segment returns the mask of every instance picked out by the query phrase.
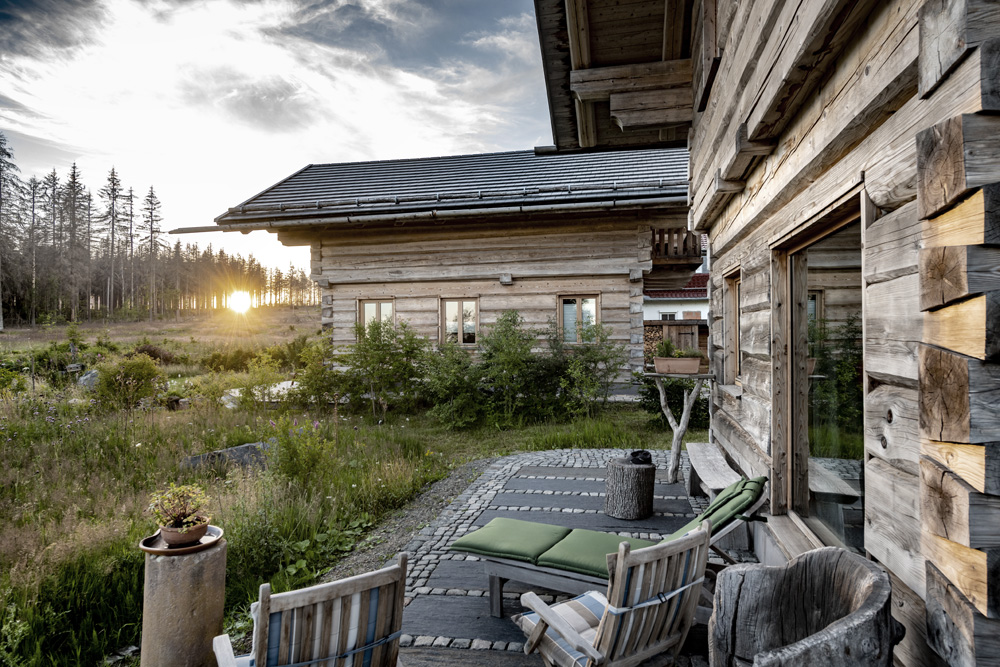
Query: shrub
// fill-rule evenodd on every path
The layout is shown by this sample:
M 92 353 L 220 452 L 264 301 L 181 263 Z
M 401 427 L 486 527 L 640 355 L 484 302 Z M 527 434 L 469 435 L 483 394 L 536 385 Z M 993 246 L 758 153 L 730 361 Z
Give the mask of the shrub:
M 480 343 L 482 382 L 487 394 L 487 412 L 492 423 L 501 428 L 515 426 L 534 416 L 540 400 L 531 381 L 536 360 L 531 350 L 536 336 L 522 327 L 522 319 L 517 311 L 506 311 L 499 316 L 495 325 L 485 332 Z
M 268 353 L 264 352 L 250 360 L 247 371 L 238 383 L 239 390 L 238 407 L 255 415 L 267 407 L 274 398 L 273 386 L 283 380 L 285 376 L 279 371 L 277 365 Z
M 289 394 L 289 400 L 294 404 L 301 407 L 306 407 L 314 403 L 321 405 L 326 405 L 337 400 L 339 393 L 337 372 L 330 367 L 334 358 L 334 351 L 331 340 L 327 339 L 322 341 L 310 344 L 300 354 L 302 368 L 296 375 L 296 386 Z
M 470 353 L 454 343 L 446 343 L 435 353 L 428 355 L 426 390 L 427 396 L 432 404 L 429 415 L 451 429 L 460 429 L 470 427 L 481 420 L 484 410 L 484 397 L 481 386 L 481 373 L 479 368 L 474 364 Z
M 356 341 L 340 359 L 347 367 L 340 378 L 341 393 L 350 397 L 351 405 L 358 406 L 367 401 L 370 405 L 373 418 L 383 420 L 388 409 L 412 410 L 418 403 L 420 383 L 424 376 L 426 341 L 403 321 L 395 327 L 390 323 L 374 320 L 366 326 L 361 323 L 355 325 Z
M 279 367 L 285 370 L 295 370 L 304 367 L 306 360 L 304 356 L 305 351 L 310 347 L 309 340 L 307 335 L 299 335 L 293 340 L 283 344 L 274 345 L 266 350 Z
M 201 360 L 202 364 L 211 370 L 218 372 L 223 371 L 228 371 L 241 372 L 247 370 L 250 361 L 257 356 L 257 351 L 239 346 L 235 346 L 220 350 L 216 350 L 206 357 Z
M 0 367 L 0 398 L 18 394 L 27 390 L 27 383 L 24 377 L 19 373 L 11 369 Z
M 638 376 L 640 383 L 639 393 L 641 407 L 654 416 L 654 420 L 663 426 L 667 427 L 667 420 L 660 406 L 660 398 L 654 380 Z M 683 395 L 685 390 L 689 392 L 694 388 L 695 380 L 675 378 L 662 378 L 667 404 L 674 413 L 674 417 L 679 420 L 681 415 L 676 412 L 679 406 L 683 407 Z M 709 405 L 703 391 L 692 407 L 691 417 L 688 425 L 688 429 L 709 429 Z
M 144 354 L 160 364 L 170 364 L 175 363 L 177 359 L 175 355 L 171 352 L 155 345 L 147 342 L 137 345 L 132 354 Z
M 99 368 L 99 376 L 95 389 L 98 402 L 106 408 L 130 410 L 138 406 L 143 399 L 152 398 L 165 387 L 165 377 L 151 358 L 142 353 L 113 363 L 105 364 Z
M 565 373 L 560 382 L 567 410 L 575 416 L 592 414 L 595 406 L 598 402 L 603 406 L 609 397 L 613 383 L 628 360 L 628 354 L 624 345 L 615 343 L 610 340 L 611 329 L 602 324 L 591 325 L 587 324 L 581 330 L 581 343 L 573 347 L 569 354 L 569 362 Z

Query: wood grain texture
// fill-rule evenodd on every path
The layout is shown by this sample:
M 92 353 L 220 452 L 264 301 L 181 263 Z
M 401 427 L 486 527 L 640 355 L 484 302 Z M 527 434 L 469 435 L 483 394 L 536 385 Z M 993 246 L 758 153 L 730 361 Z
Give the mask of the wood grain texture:
M 865 549 L 919 595 L 924 597 L 924 556 L 921 551 L 921 531 L 919 477 L 895 468 L 879 458 L 870 458 L 865 464 Z
M 980 493 L 954 473 L 929 457 L 923 457 L 920 462 L 921 476 L 921 515 L 923 530 L 961 545 L 975 549 L 1000 547 L 1000 496 L 990 496 Z
M 927 635 L 929 645 L 952 667 L 975 667 L 985 665 L 1000 664 L 1000 621 L 987 618 L 977 610 L 963 594 L 932 562 L 928 561 L 926 567 L 927 592 L 926 599 Z
M 947 246 L 958 246 L 1000 243 L 1000 183 L 987 185 L 975 191 L 968 197 L 952 208 L 931 219 L 922 221 L 924 248 Z
M 996 139 L 1000 131 L 1000 117 L 971 114 L 963 114 L 942 121 L 917 134 L 917 183 L 919 214 L 921 218 L 929 218 L 950 207 L 974 188 L 1000 181 L 1000 152 L 996 148 Z
M 996 361 L 1000 356 L 1000 291 L 993 291 L 928 312 L 924 316 L 923 342 L 983 360 Z
M 921 276 L 921 310 L 930 310 L 968 297 L 972 295 L 993 290 L 1000 290 L 1000 248 L 977 246 L 940 246 L 921 249 L 919 256 L 919 268 Z
M 922 437 L 932 440 L 970 444 L 990 442 L 1000 440 L 1000 421 L 996 417 L 996 407 L 1000 402 L 1000 366 L 926 345 L 920 345 L 920 424 Z
M 578 99 L 585 102 L 608 100 L 612 94 L 666 89 L 674 87 L 691 86 L 691 59 L 682 59 L 639 64 L 576 70 L 570 73 L 570 88 Z
M 654 465 L 643 465 L 631 464 L 628 458 L 613 458 L 608 461 L 606 479 L 605 514 L 619 519 L 636 520 L 648 518 L 653 512 L 653 490 L 656 469 Z
M 924 440 L 921 443 L 921 455 L 932 459 L 955 473 L 978 492 L 1000 496 L 1000 442 L 990 442 L 973 445 Z
M 922 4 L 919 16 L 920 43 L 921 49 L 919 64 L 919 92 L 921 99 L 930 96 L 944 79 L 953 71 L 969 51 L 997 34 L 1000 29 L 1000 7 L 989 0 L 930 0 Z
M 918 409 L 918 391 L 914 388 L 883 383 L 879 383 L 865 396 L 865 449 L 870 456 L 878 457 L 891 465 L 912 475 L 919 474 L 920 443 Z
M 922 536 L 922 550 L 925 556 L 968 600 L 980 613 L 990 618 L 997 618 L 1000 614 L 1000 548 L 972 549 L 929 532 L 924 532 Z
M 918 381 L 918 350 L 922 329 L 922 317 L 919 311 L 919 276 L 914 273 L 890 280 L 869 285 L 866 289 L 865 304 L 865 371 L 872 377 L 895 384 L 915 387 Z
M 865 229 L 864 238 L 865 264 L 864 281 L 868 284 L 889 280 L 914 273 L 918 270 L 918 261 L 922 230 L 915 202 L 911 202 L 880 217 Z
M 893 617 L 904 626 L 906 633 L 902 641 L 894 649 L 895 664 L 928 667 L 947 667 L 943 660 L 930 647 L 927 642 L 927 616 L 924 600 L 889 570 L 889 575 L 892 588 L 892 597 Z

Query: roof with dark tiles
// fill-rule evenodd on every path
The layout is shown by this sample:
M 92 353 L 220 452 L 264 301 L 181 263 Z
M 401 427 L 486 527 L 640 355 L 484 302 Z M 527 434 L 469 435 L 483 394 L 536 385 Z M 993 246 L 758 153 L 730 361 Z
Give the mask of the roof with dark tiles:
M 707 288 L 709 277 L 709 273 L 695 273 L 683 288 L 675 290 L 645 290 L 644 293 L 646 297 L 653 299 L 707 299 Z
M 581 204 L 589 202 L 633 202 L 686 195 L 688 154 L 683 148 L 579 153 L 554 153 L 523 151 L 394 160 L 310 165 L 220 215 L 215 221 L 220 224 L 251 222 L 265 218 L 302 218 L 457 209 L 497 209 L 506 207 Z

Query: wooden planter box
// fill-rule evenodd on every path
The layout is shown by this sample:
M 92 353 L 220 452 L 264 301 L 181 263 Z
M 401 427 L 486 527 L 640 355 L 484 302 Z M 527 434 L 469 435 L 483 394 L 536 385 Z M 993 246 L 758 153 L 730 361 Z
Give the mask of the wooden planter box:
M 699 370 L 701 359 L 697 357 L 671 358 L 670 357 L 653 357 L 655 373 L 666 374 L 697 374 Z

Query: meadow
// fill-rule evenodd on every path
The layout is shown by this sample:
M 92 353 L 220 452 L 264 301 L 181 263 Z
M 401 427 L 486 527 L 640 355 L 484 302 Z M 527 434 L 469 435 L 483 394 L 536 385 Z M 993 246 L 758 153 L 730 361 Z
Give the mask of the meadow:
M 405 411 L 390 408 L 377 418 L 364 411 L 352 412 L 335 403 L 299 404 L 272 401 L 254 389 L 305 373 L 290 360 L 321 341 L 316 309 L 253 310 L 246 316 L 225 312 L 188 320 L 3 331 L 0 335 L 0 571 L 0 665 L 95 664 L 122 647 L 139 644 L 144 556 L 136 544 L 157 529 L 147 511 L 149 495 L 173 482 L 201 484 L 211 498 L 212 523 L 223 527 L 228 544 L 226 607 L 228 628 L 246 631 L 247 610 L 264 580 L 280 590 L 312 584 L 371 530 L 430 483 L 466 461 L 520 451 L 577 447 L 663 448 L 670 439 L 651 415 L 634 406 L 613 405 L 565 420 L 451 428 L 419 405 Z M 108 370 L 138 350 L 147 354 L 158 371 L 158 390 L 135 405 L 112 406 L 106 394 L 76 385 L 78 373 L 61 370 L 72 362 Z M 198 467 L 184 466 L 185 458 L 251 442 L 269 442 L 267 465 L 259 469 L 220 464 Z M 219 398 L 232 387 L 244 392 L 235 409 L 225 407 Z M 188 399 L 189 409 L 167 410 L 169 396 Z M 704 438 L 704 432 L 691 431 L 689 439 Z

